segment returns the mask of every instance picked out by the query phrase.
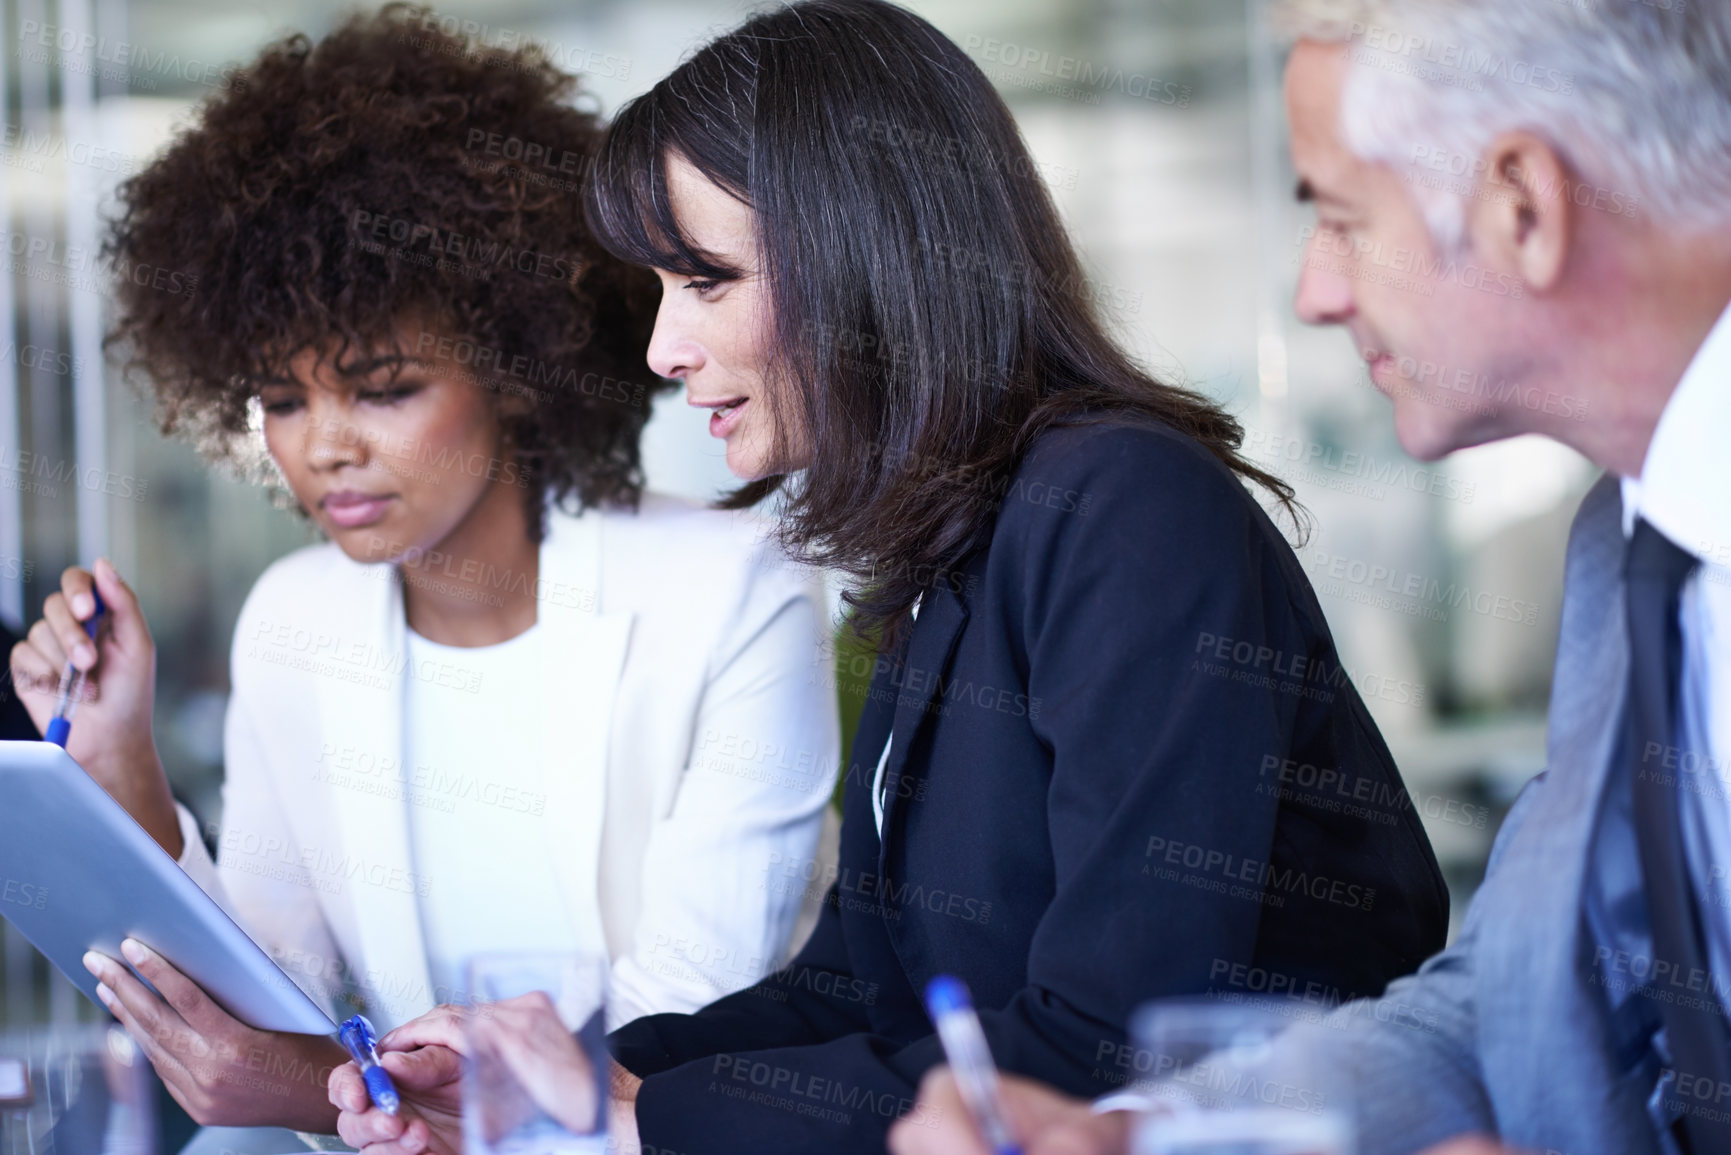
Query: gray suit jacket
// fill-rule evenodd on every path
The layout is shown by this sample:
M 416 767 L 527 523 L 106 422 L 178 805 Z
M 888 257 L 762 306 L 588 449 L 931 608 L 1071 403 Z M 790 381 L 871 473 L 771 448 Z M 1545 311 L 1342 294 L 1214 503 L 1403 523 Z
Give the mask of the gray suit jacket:
M 1572 1155 L 1640 1155 L 1660 1150 L 1644 1104 L 1648 1090 L 1634 1072 L 1623 1072 L 1613 1054 L 1604 989 L 1596 985 L 1595 948 L 1582 918 L 1595 818 L 1618 754 L 1628 661 L 1621 571 L 1625 547 L 1618 482 L 1607 476 L 1589 493 L 1576 518 L 1568 549 L 1563 616 L 1549 716 L 1548 770 L 1525 789 L 1499 834 L 1485 883 L 1474 899 L 1457 943 L 1376 1000 L 1349 1004 L 1302 1034 L 1328 1063 L 1339 1063 L 1353 1074 L 1361 1128 L 1360 1155 L 1407 1153 L 1466 1131 L 1494 1133 L 1515 1146 Z

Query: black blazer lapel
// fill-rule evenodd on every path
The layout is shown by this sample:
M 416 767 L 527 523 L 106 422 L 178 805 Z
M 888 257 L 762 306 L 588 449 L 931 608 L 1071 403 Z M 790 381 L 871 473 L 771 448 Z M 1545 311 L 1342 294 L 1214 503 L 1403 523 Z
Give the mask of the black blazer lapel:
M 924 598 L 901 663 L 891 671 L 889 689 L 895 696 L 893 736 L 885 769 L 885 807 L 878 863 L 878 878 L 886 877 L 889 845 L 894 835 L 896 817 L 902 795 L 914 793 L 902 784 L 909 772 L 908 755 L 922 725 L 941 708 L 946 675 L 960 634 L 968 619 L 967 605 L 947 588 L 933 587 Z M 913 768 L 913 774 L 924 775 L 928 768 L 922 765 Z

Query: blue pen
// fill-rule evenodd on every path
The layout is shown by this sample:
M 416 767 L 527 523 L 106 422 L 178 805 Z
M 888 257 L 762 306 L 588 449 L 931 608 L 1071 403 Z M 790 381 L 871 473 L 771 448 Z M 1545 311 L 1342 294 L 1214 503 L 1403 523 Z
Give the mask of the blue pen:
M 361 1071 L 371 1100 L 374 1104 L 389 1115 L 396 1115 L 400 1105 L 399 1095 L 392 1080 L 379 1061 L 375 1047 L 376 1035 L 370 1020 L 361 1015 L 355 1015 L 342 1023 L 338 1032 L 339 1038 Z
M 69 661 L 66 665 L 60 681 L 56 704 L 45 734 L 45 740 L 65 748 L 70 732 L 70 721 L 87 676 Z M 94 644 L 99 624 L 107 608 L 93 586 L 91 593 L 95 603 L 95 610 L 83 627 Z
M 998 1077 L 985 1036 L 964 983 L 953 976 L 941 975 L 931 980 L 926 989 L 926 1001 L 963 1100 L 994 1155 L 1021 1155 L 1021 1148 L 1015 1141 L 1005 1121 L 999 1095 Z

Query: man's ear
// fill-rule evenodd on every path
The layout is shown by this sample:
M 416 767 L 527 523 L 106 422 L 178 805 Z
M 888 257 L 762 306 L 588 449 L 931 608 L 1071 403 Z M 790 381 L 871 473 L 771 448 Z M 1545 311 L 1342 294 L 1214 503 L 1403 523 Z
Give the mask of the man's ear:
M 1576 179 L 1550 143 L 1528 132 L 1516 131 L 1500 134 L 1483 152 L 1480 185 L 1468 218 L 1473 247 L 1493 266 L 1521 278 L 1534 294 L 1543 294 L 1555 287 L 1563 275 L 1577 223 L 1573 203 L 1568 194 Z

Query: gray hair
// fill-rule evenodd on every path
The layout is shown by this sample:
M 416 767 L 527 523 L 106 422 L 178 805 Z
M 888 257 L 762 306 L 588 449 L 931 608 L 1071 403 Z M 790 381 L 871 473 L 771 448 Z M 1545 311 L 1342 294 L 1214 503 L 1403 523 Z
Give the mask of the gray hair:
M 1444 248 L 1458 248 L 1464 234 L 1465 204 L 1478 187 L 1477 161 L 1498 133 L 1526 129 L 1546 138 L 1590 187 L 1569 190 L 1576 203 L 1634 216 L 1637 206 L 1681 230 L 1719 228 L 1731 222 L 1731 3 L 1726 0 L 1272 0 L 1272 24 L 1288 39 L 1345 44 L 1353 64 L 1343 93 L 1341 131 L 1347 146 L 1364 159 L 1404 168 L 1433 233 Z

